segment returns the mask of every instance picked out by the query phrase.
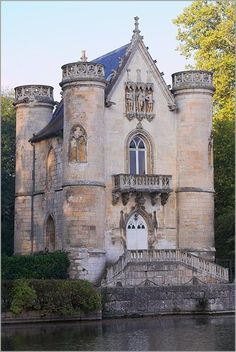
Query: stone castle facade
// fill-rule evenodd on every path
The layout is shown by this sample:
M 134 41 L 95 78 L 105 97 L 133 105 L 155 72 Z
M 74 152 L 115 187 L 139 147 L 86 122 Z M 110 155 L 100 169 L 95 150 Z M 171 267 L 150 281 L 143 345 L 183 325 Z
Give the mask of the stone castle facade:
M 45 250 L 69 250 L 72 261 L 71 278 L 85 278 L 95 282 L 100 280 L 106 267 L 114 263 L 127 251 L 184 251 L 199 258 L 214 260 L 214 198 L 212 142 L 212 97 L 214 90 L 212 83 L 212 73 L 201 71 L 185 71 L 172 74 L 172 89 L 167 85 L 143 41 L 138 25 L 138 18 L 135 18 L 135 29 L 130 43 L 88 63 L 84 52 L 80 61 L 62 65 L 62 99 L 60 103 L 53 101 L 53 87 L 40 85 L 21 86 L 15 88 L 15 104 L 17 117 L 16 132 L 16 190 L 15 213 L 15 253 L 25 254 Z

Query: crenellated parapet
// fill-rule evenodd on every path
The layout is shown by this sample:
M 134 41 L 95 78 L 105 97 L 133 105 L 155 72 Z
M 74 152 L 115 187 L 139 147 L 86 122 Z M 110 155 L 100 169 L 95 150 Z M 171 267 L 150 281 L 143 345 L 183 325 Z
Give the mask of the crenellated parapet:
M 22 85 L 24 86 L 19 86 L 15 88 L 15 99 L 14 104 L 16 105 L 22 103 L 36 102 L 54 104 L 53 91 L 53 87 L 45 85 Z
M 62 66 L 62 82 L 59 84 L 62 86 L 67 83 L 73 82 L 76 81 L 88 81 L 86 80 L 93 81 L 100 81 L 105 82 L 105 74 L 104 65 L 100 64 L 96 64 L 88 62 L 76 62 L 74 63 L 69 63 Z
M 180 71 L 182 72 L 177 72 L 173 74 L 172 75 L 172 90 L 175 94 L 178 90 L 187 89 L 196 89 L 196 88 L 212 90 L 210 91 L 214 92 L 213 81 L 213 74 L 212 72 L 204 71 Z

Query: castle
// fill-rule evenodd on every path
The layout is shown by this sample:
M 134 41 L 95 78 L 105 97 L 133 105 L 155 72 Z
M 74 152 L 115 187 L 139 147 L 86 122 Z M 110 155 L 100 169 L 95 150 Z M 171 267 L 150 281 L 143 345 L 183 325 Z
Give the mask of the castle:
M 53 90 L 52 86 L 36 85 L 19 86 L 15 88 L 16 126 L 16 189 L 15 212 L 15 253 L 24 254 L 47 250 L 51 251 L 64 249 L 70 252 L 71 262 L 71 278 L 84 278 L 94 282 L 100 281 L 107 266 L 111 284 L 122 283 L 127 276 L 138 282 L 153 271 L 150 281 L 159 277 L 159 283 L 185 283 L 194 275 L 206 281 L 227 281 L 227 269 L 214 265 L 214 202 L 212 136 L 212 96 L 214 92 L 212 81 L 212 73 L 203 71 L 185 71 L 172 74 L 172 88 L 167 86 L 140 34 L 138 20 L 135 16 L 135 27 L 130 43 L 89 62 L 84 51 L 80 61 L 62 65 L 62 99 L 59 104 L 53 100 Z M 138 270 L 125 269 L 125 263 L 145 263 L 146 267 Z M 159 260 L 159 267 L 150 269 L 150 263 L 155 266 Z

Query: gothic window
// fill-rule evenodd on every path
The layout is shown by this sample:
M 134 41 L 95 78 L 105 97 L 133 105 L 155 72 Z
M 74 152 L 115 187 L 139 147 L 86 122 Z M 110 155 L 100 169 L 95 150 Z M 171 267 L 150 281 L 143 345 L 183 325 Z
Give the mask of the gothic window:
M 46 249 L 50 251 L 54 251 L 55 249 L 55 224 L 53 219 L 51 215 L 49 215 L 46 221 L 46 241 L 45 245 Z
M 69 161 L 72 162 L 87 162 L 87 138 L 85 130 L 80 126 L 76 126 L 72 131 L 70 140 L 69 145 Z
M 146 160 L 146 146 L 143 140 L 140 136 L 135 136 L 131 141 L 129 144 L 129 168 L 130 174 L 136 174 L 143 175 L 147 173 Z
M 56 171 L 56 156 L 54 151 L 53 148 L 51 148 L 48 154 L 47 161 L 47 176 L 46 174 L 47 180 L 47 186 L 49 189 L 55 186 L 56 184 L 56 176 L 57 178 Z

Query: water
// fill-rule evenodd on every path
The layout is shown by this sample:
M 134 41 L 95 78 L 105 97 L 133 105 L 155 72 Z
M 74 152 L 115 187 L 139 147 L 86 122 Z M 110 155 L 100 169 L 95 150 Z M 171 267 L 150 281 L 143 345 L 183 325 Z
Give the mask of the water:
M 215 316 L 203 316 L 166 316 L 142 318 L 124 319 L 117 319 L 87 322 L 48 323 L 40 324 L 8 325 L 2 326 L 2 351 L 89 351 L 196 351 L 235 351 L 234 325 L 235 321 L 233 315 Z

